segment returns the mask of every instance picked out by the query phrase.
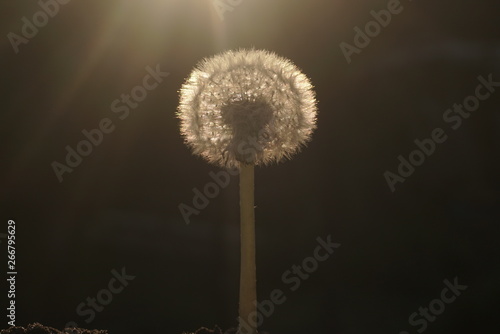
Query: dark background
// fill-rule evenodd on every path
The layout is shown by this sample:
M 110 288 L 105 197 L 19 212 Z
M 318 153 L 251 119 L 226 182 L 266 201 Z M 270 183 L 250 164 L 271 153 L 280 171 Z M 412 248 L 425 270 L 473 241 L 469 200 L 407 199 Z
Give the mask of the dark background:
M 20 35 L 23 15 L 29 18 L 40 9 L 36 1 L 1 1 L 1 166 L 1 233 L 6 233 L 8 218 L 17 221 L 17 324 L 24 326 L 35 321 L 61 329 L 71 320 L 86 328 L 108 329 L 111 333 L 179 333 L 217 324 L 225 329 L 237 325 L 239 265 L 238 177 L 186 225 L 177 207 L 182 203 L 192 206 L 193 188 L 201 189 L 211 179 L 208 172 L 221 170 L 194 156 L 183 143 L 175 114 L 180 86 L 198 60 L 227 49 L 250 47 L 271 50 L 294 61 L 313 81 L 319 102 L 318 127 L 309 146 L 290 161 L 256 170 L 258 296 L 264 300 L 274 288 L 285 291 L 287 299 L 260 328 L 271 333 L 418 333 L 408 322 L 408 316 L 440 295 L 445 279 L 469 286 L 427 329 L 426 333 L 478 333 L 497 328 L 499 287 L 500 122 L 500 90 L 494 94 L 455 131 L 441 119 L 444 111 L 474 93 L 480 75 L 500 81 L 500 32 L 497 1 L 401 1 L 404 10 L 348 64 L 338 44 L 353 43 L 355 26 L 362 27 L 372 19 L 369 11 L 385 9 L 388 1 L 245 0 L 220 20 L 210 0 L 124 0 L 92 1 L 74 0 L 62 7 L 16 55 L 6 36 L 10 31 Z M 449 138 L 392 193 L 383 176 L 386 169 L 396 173 L 399 154 L 407 157 L 416 147 L 413 140 L 427 138 L 437 126 L 444 129 Z M 52 168 L 53 161 L 64 163 L 67 144 L 75 149 L 84 129 L 94 129 L 105 116 L 117 126 L 60 184 Z M 141 83 L 147 66 L 157 66 L 171 74 L 123 121 L 109 109 L 111 102 Z M 280 277 L 284 272 L 313 254 L 317 238 L 330 236 L 342 246 L 292 293 Z M 88 323 L 76 311 L 77 305 L 107 287 L 113 269 L 123 269 L 136 278 Z M 7 286 L 1 281 L 2 308 L 7 307 Z M 2 272 L 6 272 L 6 242 L 2 238 Z M 2 314 L 0 328 L 7 328 L 7 318 Z

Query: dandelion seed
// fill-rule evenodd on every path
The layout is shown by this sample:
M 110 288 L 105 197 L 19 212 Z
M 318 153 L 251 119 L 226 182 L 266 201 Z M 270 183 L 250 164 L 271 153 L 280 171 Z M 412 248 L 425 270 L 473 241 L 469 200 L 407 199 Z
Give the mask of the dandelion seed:
M 293 155 L 308 141 L 315 127 L 316 117 L 316 104 L 315 95 L 309 80 L 291 61 L 264 50 L 241 50 L 226 52 L 201 61 L 192 72 L 182 87 L 180 93 L 180 103 L 177 114 L 181 121 L 181 132 L 186 142 L 192 149 L 194 153 L 202 156 L 210 162 L 225 167 L 236 167 L 241 162 L 256 165 L 263 165 L 274 162 L 279 162 Z

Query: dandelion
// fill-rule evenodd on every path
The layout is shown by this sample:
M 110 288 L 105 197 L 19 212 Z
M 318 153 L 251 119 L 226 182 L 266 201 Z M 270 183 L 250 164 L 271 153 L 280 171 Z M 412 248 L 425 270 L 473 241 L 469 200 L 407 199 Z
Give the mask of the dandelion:
M 315 127 L 316 115 L 316 106 L 315 95 L 309 80 L 293 63 L 268 51 L 258 50 L 229 51 L 201 61 L 182 87 L 178 116 L 181 121 L 181 132 L 186 142 L 192 149 L 194 153 L 202 156 L 210 162 L 225 167 L 237 167 L 240 162 L 256 165 L 261 165 L 281 161 L 295 153 L 308 141 Z
M 246 332 L 253 334 L 257 333 L 255 321 L 256 305 L 255 240 L 254 205 L 254 166 L 283 161 L 299 151 L 310 139 L 312 133 L 316 126 L 316 105 L 315 94 L 308 78 L 290 61 L 268 51 L 252 50 L 228 51 L 203 60 L 195 68 L 180 90 L 180 102 L 177 115 L 181 123 L 181 133 L 187 145 L 191 147 L 194 154 L 200 155 L 209 162 L 224 167 L 240 167 L 241 251 L 240 294 L 240 333 L 245 324 Z

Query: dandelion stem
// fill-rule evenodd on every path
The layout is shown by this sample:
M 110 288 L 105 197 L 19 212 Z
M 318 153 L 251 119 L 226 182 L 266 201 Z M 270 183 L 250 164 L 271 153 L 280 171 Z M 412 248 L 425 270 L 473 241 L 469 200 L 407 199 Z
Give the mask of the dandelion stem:
M 256 275 L 255 252 L 255 228 L 254 205 L 254 165 L 249 165 L 242 163 L 240 165 L 240 201 L 241 241 L 241 258 L 240 281 L 239 327 L 239 333 L 243 333 L 243 328 L 246 329 L 245 333 L 252 334 L 257 334 L 255 319 L 250 319 L 251 316 L 255 317 L 257 300 L 256 291 Z

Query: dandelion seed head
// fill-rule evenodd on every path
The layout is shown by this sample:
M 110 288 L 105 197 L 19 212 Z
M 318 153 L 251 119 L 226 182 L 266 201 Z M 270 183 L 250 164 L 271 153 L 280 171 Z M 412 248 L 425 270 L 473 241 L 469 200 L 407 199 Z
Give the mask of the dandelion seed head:
M 202 156 L 210 162 L 225 167 L 235 167 L 242 163 L 261 165 L 280 161 L 289 158 L 308 142 L 315 127 L 317 110 L 314 90 L 309 80 L 291 61 L 264 50 L 239 50 L 225 52 L 203 60 L 197 65 L 183 85 L 180 91 L 180 102 L 177 115 L 181 122 L 181 134 L 194 153 Z

